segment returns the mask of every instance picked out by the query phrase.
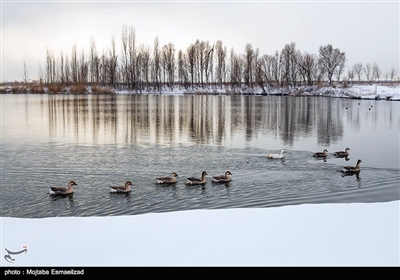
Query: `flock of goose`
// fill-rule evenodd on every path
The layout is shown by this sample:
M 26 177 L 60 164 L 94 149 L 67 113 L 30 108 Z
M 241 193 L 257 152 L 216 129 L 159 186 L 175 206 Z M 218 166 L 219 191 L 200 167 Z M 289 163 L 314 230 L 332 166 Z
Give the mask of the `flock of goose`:
M 72 194 L 74 191 L 73 186 L 78 185 L 74 181 L 70 181 L 67 187 L 50 187 L 49 192 L 50 196 L 63 196 Z M 209 174 L 204 170 L 200 178 L 194 177 L 188 177 L 185 183 L 187 185 L 203 185 L 207 182 L 206 177 Z M 159 177 L 156 178 L 156 184 L 176 184 L 178 175 L 176 172 L 172 172 L 171 176 Z M 133 184 L 129 181 L 127 181 L 124 186 L 109 186 L 110 193 L 129 193 Z M 217 183 L 227 183 L 231 181 L 232 172 L 226 170 L 225 174 L 213 176 L 212 182 Z
M 355 166 L 344 166 L 341 172 L 345 174 L 358 174 L 360 171 L 361 170 L 360 165 L 362 162 L 362 161 L 363 160 L 359 159 L 356 164 Z M 347 148 L 343 151 L 338 151 L 333 153 L 334 156 L 337 157 L 347 157 L 349 154 L 349 148 Z M 313 157 L 322 158 L 328 157 L 327 156 L 328 151 L 329 150 L 325 149 L 321 152 L 317 152 L 313 154 Z
M 67 187 L 50 187 L 49 194 L 52 196 L 57 196 L 61 195 L 63 196 L 71 194 L 74 192 L 73 186 L 77 185 L 74 181 L 70 181 Z M 205 171 L 203 171 L 200 178 L 192 177 L 186 178 L 185 185 L 203 185 L 207 182 L 206 177 L 209 174 Z M 178 175 L 176 172 L 172 172 L 170 176 L 160 177 L 156 177 L 156 184 L 176 184 Z M 124 186 L 110 186 L 109 188 L 111 193 L 129 193 L 133 184 L 129 181 L 127 181 Z M 232 172 L 226 170 L 225 174 L 213 176 L 212 182 L 219 183 L 227 183 L 231 181 Z M 342 172 L 345 174 L 358 174 L 360 170 L 361 159 L 360 158 L 355 166 L 344 166 Z M 280 154 L 268 154 L 267 157 L 269 159 L 284 159 L 286 152 L 285 150 L 281 150 Z M 344 151 L 340 151 L 333 153 L 334 156 L 339 157 L 348 157 L 350 148 L 346 148 Z M 328 150 L 326 148 L 321 152 L 313 153 L 313 157 L 322 158 L 327 157 Z

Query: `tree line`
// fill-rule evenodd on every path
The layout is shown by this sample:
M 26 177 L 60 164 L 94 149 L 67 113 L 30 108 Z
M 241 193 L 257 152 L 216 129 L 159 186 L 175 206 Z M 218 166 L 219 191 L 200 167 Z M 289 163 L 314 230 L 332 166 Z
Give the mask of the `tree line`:
M 264 91 L 272 87 L 294 87 L 302 85 L 312 85 L 326 81 L 330 86 L 334 80 L 339 82 L 344 74 L 347 59 L 345 53 L 329 44 L 324 46 L 320 46 L 318 54 L 299 52 L 294 42 L 285 45 L 281 51 L 277 51 L 273 54 L 260 54 L 258 48 L 254 48 L 250 43 L 246 44 L 243 53 L 236 53 L 232 47 L 228 52 L 227 47 L 219 40 L 212 44 L 208 41 L 198 40 L 191 44 L 184 50 L 176 50 L 172 42 L 161 47 L 157 36 L 152 47 L 145 44 L 138 44 L 134 27 L 123 25 L 121 33 L 121 50 L 117 52 L 115 37 L 111 37 L 111 47 L 99 53 L 94 37 L 90 38 L 90 48 L 88 52 L 83 49 L 79 51 L 75 42 L 69 55 L 61 50 L 57 57 L 53 51 L 46 49 L 46 61 L 44 67 L 39 64 L 39 82 L 47 84 L 78 85 L 76 84 L 107 86 L 114 88 L 126 89 L 138 92 L 147 91 L 161 91 L 164 86 L 171 88 L 177 87 L 187 89 L 203 88 L 212 86 L 221 89 L 228 84 L 231 88 L 250 88 L 259 87 Z M 368 81 L 379 81 L 383 74 L 377 63 L 364 65 L 360 62 L 348 68 L 347 75 L 343 79 L 361 81 L 361 77 L 364 73 Z M 397 69 L 393 67 L 385 76 L 386 80 L 393 81 L 397 74 Z M 23 78 L 25 82 L 29 79 L 24 61 Z

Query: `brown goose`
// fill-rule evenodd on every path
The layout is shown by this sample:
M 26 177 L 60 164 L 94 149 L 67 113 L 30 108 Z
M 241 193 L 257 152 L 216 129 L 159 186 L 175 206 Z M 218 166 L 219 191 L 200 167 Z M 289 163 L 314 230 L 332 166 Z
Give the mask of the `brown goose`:
M 345 151 L 340 151 L 334 152 L 334 153 L 333 155 L 337 157 L 346 157 L 350 154 L 347 152 L 351 149 L 347 148 L 346 147 Z
M 177 173 L 176 172 L 172 172 L 171 176 L 169 177 L 160 177 L 156 178 L 156 183 L 159 184 L 173 184 L 177 182 L 177 177 L 179 177 Z
M 66 195 L 71 194 L 74 192 L 73 185 L 77 185 L 74 181 L 70 181 L 68 185 L 68 187 L 50 187 L 49 194 L 53 196 L 62 195 Z
M 221 175 L 213 176 L 212 182 L 219 183 L 223 183 L 230 182 L 231 180 L 231 175 L 232 175 L 230 171 L 226 171 L 224 175 Z
M 189 177 L 185 183 L 187 185 L 202 185 L 206 183 L 206 179 L 205 176 L 208 175 L 206 171 L 203 171 L 202 174 L 201 178 Z
M 324 149 L 323 152 L 317 152 L 313 154 L 313 157 L 326 157 L 327 155 L 328 150 L 326 149 Z
M 129 181 L 127 181 L 124 186 L 110 186 L 109 189 L 110 187 L 110 192 L 113 193 L 127 193 L 131 191 L 131 190 L 130 186 L 134 185 Z
M 345 173 L 356 173 L 360 171 L 361 169 L 360 170 L 360 165 L 362 162 L 362 161 L 360 158 L 357 162 L 356 166 L 344 166 L 342 172 Z

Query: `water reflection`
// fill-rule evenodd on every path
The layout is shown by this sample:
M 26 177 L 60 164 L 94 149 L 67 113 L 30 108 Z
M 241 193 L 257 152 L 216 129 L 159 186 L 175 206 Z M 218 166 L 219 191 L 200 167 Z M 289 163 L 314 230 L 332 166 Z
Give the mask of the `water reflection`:
M 50 139 L 55 140 L 63 139 L 72 142 L 94 144 L 138 143 L 145 142 L 163 144 L 177 144 L 184 143 L 221 145 L 231 141 L 243 133 L 245 137 L 245 142 L 251 142 L 262 134 L 281 139 L 285 146 L 293 146 L 295 140 L 304 137 L 310 137 L 315 130 L 319 145 L 328 146 L 333 142 L 339 141 L 343 134 L 343 125 L 340 104 L 336 99 L 328 98 L 317 99 L 304 97 L 294 98 L 287 97 L 223 96 L 198 95 L 188 96 L 144 95 L 80 95 L 72 97 L 68 95 L 42 95 L 40 103 L 42 112 L 48 111 L 48 132 Z M 30 114 L 27 109 L 26 115 Z
M 156 95 L 32 95 L 2 95 L 2 118 L 1 165 L 3 215 L 25 217 L 112 215 L 124 215 L 205 208 L 254 207 L 280 206 L 301 203 L 347 202 L 374 202 L 398 199 L 400 110 L 398 102 L 338 99 L 317 97 L 184 95 L 178 96 Z M 210 180 L 203 186 L 185 186 L 183 177 L 199 174 L 203 169 L 218 174 L 230 169 L 234 173 L 233 179 L 228 185 L 214 184 Z M 49 199 L 46 192 L 49 185 L 73 179 L 81 186 L 72 198 Z M 107 192 L 110 182 L 129 180 L 136 182 L 132 195 L 112 195 Z M 340 177 L 340 167 L 347 165 L 350 158 L 354 160 L 362 158 L 364 163 L 362 174 Z M 181 177 L 175 186 L 160 186 L 154 183 L 155 176 L 177 171 Z M 283 148 L 288 152 L 284 160 L 268 160 L 266 154 L 278 152 Z M 332 152 L 340 150 L 350 146 L 350 156 L 343 158 L 334 157 Z M 325 159 L 317 159 L 312 156 L 314 151 L 322 151 L 326 147 L 330 152 Z

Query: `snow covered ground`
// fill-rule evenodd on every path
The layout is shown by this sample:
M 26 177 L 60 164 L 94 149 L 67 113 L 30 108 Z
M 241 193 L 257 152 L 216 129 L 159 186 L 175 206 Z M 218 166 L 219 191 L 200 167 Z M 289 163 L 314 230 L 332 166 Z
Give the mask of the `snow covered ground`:
M 119 94 L 130 94 L 134 93 L 147 94 L 160 94 L 171 95 L 194 94 L 225 94 L 229 95 L 234 94 L 242 94 L 261 95 L 265 94 L 270 95 L 317 96 L 321 96 L 343 98 L 352 98 L 400 101 L 400 84 L 388 85 L 382 84 L 377 84 L 348 85 L 347 87 L 338 86 L 336 87 L 330 86 L 324 86 L 320 87 L 316 86 L 301 86 L 294 88 L 265 88 L 264 91 L 260 87 L 248 88 L 232 88 L 228 86 L 221 88 L 216 86 L 212 86 L 201 88 L 197 87 L 193 89 L 185 89 L 177 86 L 173 88 L 163 87 L 160 91 L 153 89 L 146 91 L 138 92 L 134 92 L 124 89 L 118 89 L 104 88 L 106 93 L 113 92 Z M 1 85 L 0 88 L 0 93 L 26 93 L 26 89 L 22 86 Z M 70 88 L 63 88 L 61 93 L 69 93 Z M 88 93 L 92 93 L 90 85 L 86 89 Z M 47 88 L 44 88 L 43 94 L 47 92 Z
M 174 95 L 204 93 L 215 94 L 251 94 L 260 95 L 264 94 L 273 95 L 314 96 L 321 96 L 343 98 L 349 98 L 372 99 L 383 100 L 400 101 L 400 85 L 392 86 L 377 84 L 370 84 L 368 85 L 351 85 L 345 88 L 341 87 L 326 87 L 308 86 L 310 87 L 302 86 L 294 89 L 284 88 L 266 88 L 264 93 L 261 88 L 244 89 L 216 88 L 197 88 L 193 90 L 175 88 L 173 89 L 165 88 L 160 92 L 163 94 Z M 117 90 L 116 93 L 122 94 L 130 92 L 126 90 Z M 142 92 L 146 94 L 150 92 Z
M 268 208 L 223 209 L 213 210 L 196 210 L 126 216 L 104 217 L 63 217 L 32 219 L 1 217 L 1 246 L 4 254 L 1 258 L 1 266 L 12 267 L 32 267 L 132 266 L 399 266 L 399 201 L 378 203 L 318 204 L 308 204 Z
M 316 91 L 321 95 L 327 94 L 335 97 L 345 97 L 367 99 L 383 99 L 387 100 L 400 101 L 400 87 L 398 86 L 394 87 L 382 85 L 372 84 L 374 85 L 354 85 L 348 88 L 337 88 L 333 89 L 324 87 Z

